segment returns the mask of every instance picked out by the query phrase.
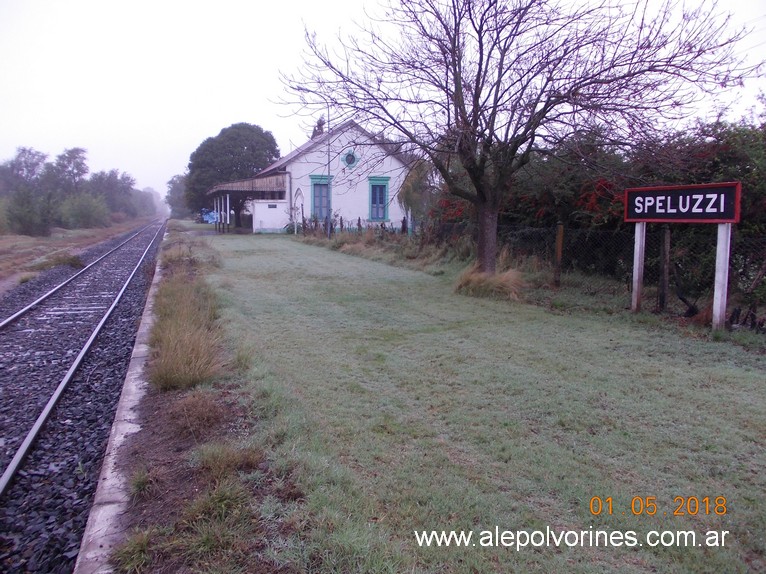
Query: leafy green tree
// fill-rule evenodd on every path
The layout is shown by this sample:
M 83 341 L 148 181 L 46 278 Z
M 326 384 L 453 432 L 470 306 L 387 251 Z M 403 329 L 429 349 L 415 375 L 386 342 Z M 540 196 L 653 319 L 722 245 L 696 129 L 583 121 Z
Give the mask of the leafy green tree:
M 279 149 L 272 134 L 258 126 L 246 123 L 237 123 L 223 129 L 217 136 L 208 138 L 191 154 L 186 179 L 185 197 L 188 208 L 196 212 L 203 208 L 212 206 L 212 200 L 205 195 L 208 190 L 218 184 L 252 177 L 279 158 Z M 241 227 L 241 214 L 247 198 L 237 198 L 232 204 L 232 208 L 235 212 L 235 225 Z
M 4 195 L 4 219 L 7 223 L 7 228 L 18 233 L 33 235 L 49 235 L 52 226 L 59 225 L 68 228 L 90 227 L 109 225 L 112 218 L 116 219 L 156 214 L 158 194 L 152 190 L 141 191 L 134 189 L 135 181 L 131 176 L 116 169 L 94 173 L 88 178 L 89 169 L 87 164 L 86 151 L 82 148 L 68 148 L 52 162 L 47 162 L 47 155 L 30 148 L 19 147 L 14 158 L 0 165 L 0 195 Z
M 87 163 L 87 150 L 77 147 L 67 149 L 57 156 L 54 163 L 46 165 L 45 183 L 53 189 L 50 190 L 65 196 L 77 193 L 82 190 L 83 182 L 85 182 L 89 169 Z
M 67 197 L 62 201 L 59 210 L 59 216 L 63 227 L 69 229 L 84 229 L 102 227 L 107 227 L 111 226 L 110 212 L 104 198 L 100 196 L 95 196 L 85 192 L 81 192 Z
M 515 175 L 511 193 L 501 212 L 501 221 L 526 225 L 553 226 L 560 221 L 571 227 L 589 227 L 612 228 L 620 226 L 623 214 L 623 193 L 628 169 L 623 151 L 618 146 L 609 143 L 608 129 L 602 126 L 594 126 L 563 139 L 550 148 L 542 149 L 531 155 L 529 163 Z
M 146 212 L 147 215 L 160 215 L 164 217 L 167 216 L 167 205 L 164 198 L 160 192 L 151 187 L 145 187 L 140 192 L 145 196 L 151 198 L 151 206 L 145 203 L 145 199 L 141 199 L 139 203 L 146 206 L 142 209 L 151 210 Z
M 47 236 L 51 234 L 56 208 L 52 200 L 52 193 L 41 193 L 35 190 L 22 187 L 12 193 L 8 199 L 6 211 L 9 227 L 14 233 L 33 236 Z
M 8 198 L 0 195 L 0 235 L 8 233 L 10 229 L 8 222 L 8 216 L 7 212 Z
M 88 181 L 87 186 L 88 191 L 93 195 L 103 197 L 110 212 L 115 213 L 122 213 L 130 217 L 136 217 L 138 214 L 133 199 L 135 180 L 131 176 L 126 173 L 120 173 L 118 169 L 113 169 L 107 172 L 103 171 L 92 174 Z
M 186 203 L 185 193 L 186 185 L 186 175 L 174 175 L 167 183 L 167 191 L 165 200 L 170 209 L 170 218 L 185 218 L 190 216 L 191 212 Z
M 156 192 L 151 188 L 146 188 L 142 190 L 134 189 L 131 190 L 131 195 L 132 211 L 136 217 L 143 217 L 156 215 L 157 213 Z
M 49 235 L 56 219 L 57 209 L 54 193 L 44 187 L 43 183 L 50 172 L 52 164 L 46 163 L 47 155 L 31 148 L 19 147 L 15 157 L 0 166 L 0 188 L 7 197 L 5 204 L 5 219 L 9 230 L 20 235 L 45 236 Z
M 706 168 L 703 173 L 697 173 L 698 182 L 702 183 L 730 181 L 740 181 L 742 185 L 742 200 L 741 221 L 738 227 L 739 231 L 751 235 L 766 236 L 766 151 L 766 124 L 754 125 L 743 120 L 737 123 L 717 122 L 700 126 L 699 136 L 705 140 L 707 155 L 704 162 Z
M 47 155 L 32 148 L 19 147 L 14 158 L 0 165 L 0 195 L 6 195 L 21 188 L 31 189 L 35 189 L 44 170 L 46 165 Z

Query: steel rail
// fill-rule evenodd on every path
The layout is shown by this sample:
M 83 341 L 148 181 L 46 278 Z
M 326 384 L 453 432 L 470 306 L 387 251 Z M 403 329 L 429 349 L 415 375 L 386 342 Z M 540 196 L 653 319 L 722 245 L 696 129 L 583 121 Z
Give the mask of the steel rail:
M 38 418 L 20 446 L 0 479 L 0 498 L 4 493 L 30 449 L 33 443 L 59 399 L 63 393 L 108 319 L 124 294 L 133 278 L 142 264 L 164 226 L 160 226 L 132 272 L 117 295 L 112 304 L 94 330 L 54 392 Z
M 105 258 L 118 250 L 156 222 L 156 220 L 144 227 L 123 242 L 94 261 L 63 282 L 58 285 L 25 307 L 9 317 L 0 322 L 0 329 L 6 326 L 25 314 L 40 303 L 52 295 Z

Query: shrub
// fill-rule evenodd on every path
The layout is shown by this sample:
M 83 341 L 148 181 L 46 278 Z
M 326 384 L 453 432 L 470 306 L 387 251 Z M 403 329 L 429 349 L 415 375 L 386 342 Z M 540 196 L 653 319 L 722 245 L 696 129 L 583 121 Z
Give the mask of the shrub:
M 45 258 L 44 260 L 36 264 L 30 265 L 30 269 L 36 271 L 43 271 L 58 266 L 68 266 L 74 269 L 81 269 L 85 267 L 85 264 L 79 256 L 71 254 L 67 252 L 58 252 Z
M 33 236 L 49 236 L 51 232 L 54 209 L 50 196 L 32 192 L 26 189 L 19 189 L 10 196 L 7 201 L 6 214 L 10 230 L 17 234 Z
M 108 227 L 111 225 L 109 209 L 104 199 L 87 193 L 80 193 L 66 198 L 61 204 L 60 209 L 60 219 L 63 227 L 70 229 L 86 229 L 100 227 Z
M 127 221 L 128 217 L 125 213 L 121 212 L 112 212 L 110 215 L 111 222 L 117 224 L 123 223 Z
M 7 206 L 8 200 L 5 198 L 0 198 L 0 235 L 3 235 L 9 233 L 10 229 L 8 222 L 7 211 Z
M 185 237 L 171 237 L 163 242 L 161 257 L 160 256 L 162 269 L 170 273 L 183 273 L 210 268 L 218 268 L 223 264 L 219 253 L 214 249 L 203 239 L 196 238 L 192 239 Z

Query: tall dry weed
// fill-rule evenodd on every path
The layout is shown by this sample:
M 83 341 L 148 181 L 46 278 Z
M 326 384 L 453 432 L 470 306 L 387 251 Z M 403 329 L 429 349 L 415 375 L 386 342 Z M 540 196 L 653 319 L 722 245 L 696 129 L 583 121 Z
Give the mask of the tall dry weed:
M 455 291 L 469 296 L 505 298 L 514 300 L 518 300 L 524 287 L 523 277 L 521 273 L 512 269 L 492 274 L 480 271 L 477 262 L 460 274 L 456 282 Z
M 225 364 L 222 355 L 223 338 L 217 323 L 218 310 L 215 294 L 201 279 L 186 276 L 174 275 L 166 279 L 159 288 L 154 307 L 157 319 L 151 334 L 152 358 L 149 367 L 149 381 L 161 390 L 189 388 L 211 380 L 222 372 Z

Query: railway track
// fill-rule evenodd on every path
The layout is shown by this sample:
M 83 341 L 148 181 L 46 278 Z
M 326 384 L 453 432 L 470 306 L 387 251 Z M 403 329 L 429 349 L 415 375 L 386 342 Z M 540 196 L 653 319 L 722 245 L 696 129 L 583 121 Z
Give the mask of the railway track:
M 71 572 L 79 547 L 106 442 L 154 266 L 154 257 L 164 225 L 157 221 L 119 242 L 109 252 L 88 255 L 92 262 L 80 272 L 53 285 L 45 277 L 22 298 L 13 298 L 0 313 L 8 316 L 0 322 L 0 473 L 0 572 Z

